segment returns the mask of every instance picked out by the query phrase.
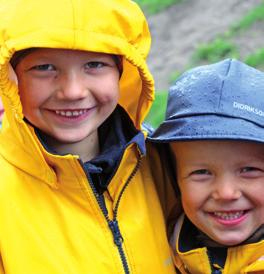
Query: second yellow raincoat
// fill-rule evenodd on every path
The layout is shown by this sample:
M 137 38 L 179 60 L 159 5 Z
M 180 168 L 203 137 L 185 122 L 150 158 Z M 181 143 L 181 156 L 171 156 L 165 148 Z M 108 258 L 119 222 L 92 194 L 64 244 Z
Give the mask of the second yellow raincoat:
M 187 227 L 184 219 L 184 215 L 182 215 L 177 222 L 174 233 L 174 238 L 172 241 L 172 245 L 174 253 L 174 261 L 177 268 L 181 274 L 211 274 L 215 273 L 228 274 L 259 274 L 264 273 L 264 241 L 262 236 L 262 240 L 254 242 L 231 247 L 227 248 L 227 255 L 223 269 L 216 264 L 212 264 L 210 256 L 210 252 L 207 247 L 195 247 L 195 242 L 196 240 L 193 236 L 193 225 Z

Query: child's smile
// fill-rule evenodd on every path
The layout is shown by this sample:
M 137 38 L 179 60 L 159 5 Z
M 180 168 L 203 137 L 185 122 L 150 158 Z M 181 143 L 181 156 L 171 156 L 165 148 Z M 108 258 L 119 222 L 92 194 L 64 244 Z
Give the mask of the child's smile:
M 50 115 L 54 115 L 54 118 L 52 119 L 56 119 L 58 122 L 59 123 L 65 123 L 70 125 L 72 124 L 76 126 L 76 123 L 79 123 L 83 121 L 89 117 L 92 113 L 92 112 L 96 110 L 96 106 L 88 108 L 83 108 L 77 109 L 79 108 L 71 109 L 58 109 L 56 110 L 50 109 L 46 111 L 50 111 Z

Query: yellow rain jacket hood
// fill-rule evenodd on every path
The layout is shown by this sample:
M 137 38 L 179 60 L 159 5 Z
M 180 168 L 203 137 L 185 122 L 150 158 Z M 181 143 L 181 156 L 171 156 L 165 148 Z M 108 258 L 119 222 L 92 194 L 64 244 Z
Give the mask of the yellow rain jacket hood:
M 124 70 L 120 81 L 121 91 L 120 103 L 127 111 L 138 128 L 145 117 L 151 105 L 153 98 L 154 82 L 145 62 L 150 46 L 151 40 L 146 20 L 138 6 L 132 1 L 123 0 L 109 1 L 103 0 L 79 1 L 75 0 L 55 1 L 50 0 L 44 1 L 13 0 L 9 1 L 0 0 L 1 30 L 0 42 L 1 46 L 0 56 L 1 74 L 1 92 L 9 122 L 15 118 L 17 122 L 23 119 L 22 108 L 18 98 L 16 90 L 9 90 L 7 64 L 13 53 L 26 48 L 39 47 L 73 49 L 109 53 L 124 56 Z M 14 113 L 9 114 L 10 107 Z
M 142 12 L 132 0 L 47 0 L 43 1 L 29 0 L 0 0 L 0 91 L 5 110 L 2 131 L 0 137 L 0 274 L 34 274 L 135 273 L 141 274 L 146 273 L 174 273 L 174 270 L 167 241 L 163 214 L 148 161 L 133 142 L 127 146 L 107 190 L 102 195 L 98 195 L 91 184 L 78 156 L 69 154 L 64 156 L 53 154 L 46 150 L 39 140 L 33 127 L 24 120 L 23 111 L 15 78 L 10 72 L 9 61 L 14 52 L 33 47 L 58 48 L 109 53 L 122 56 L 123 72 L 120 81 L 120 97 L 119 104 L 125 109 L 138 131 L 153 101 L 154 91 L 154 83 L 146 64 L 146 58 L 149 51 L 151 41 L 147 23 Z

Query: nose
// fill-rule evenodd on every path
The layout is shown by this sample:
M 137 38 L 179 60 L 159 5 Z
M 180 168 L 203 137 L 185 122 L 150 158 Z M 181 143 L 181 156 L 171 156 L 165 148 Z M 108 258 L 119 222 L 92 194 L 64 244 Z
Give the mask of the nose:
M 233 177 L 231 178 L 227 177 L 223 177 L 216 182 L 213 188 L 212 197 L 216 200 L 223 200 L 227 201 L 236 200 L 240 198 L 242 194 L 239 184 Z
M 76 72 L 67 72 L 69 73 L 65 73 L 58 76 L 58 89 L 56 94 L 58 98 L 58 99 L 65 100 L 80 100 L 86 97 L 87 95 L 88 88 L 84 80 L 80 74 Z

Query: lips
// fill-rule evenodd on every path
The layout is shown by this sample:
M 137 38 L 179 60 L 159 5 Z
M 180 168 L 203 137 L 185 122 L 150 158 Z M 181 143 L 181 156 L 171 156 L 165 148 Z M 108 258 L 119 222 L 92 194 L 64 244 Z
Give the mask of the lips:
M 94 107 L 73 109 L 47 109 L 48 111 L 48 115 L 52 115 L 49 117 L 53 120 L 54 118 L 54 122 L 72 126 L 73 124 L 76 125 L 78 125 L 75 123 L 80 123 L 87 120 L 95 111 L 97 107 L 95 105 Z
M 248 218 L 250 210 L 231 210 L 227 211 L 217 211 L 211 212 L 209 213 L 212 218 L 219 224 L 226 226 L 236 226 L 240 224 L 246 220 Z

